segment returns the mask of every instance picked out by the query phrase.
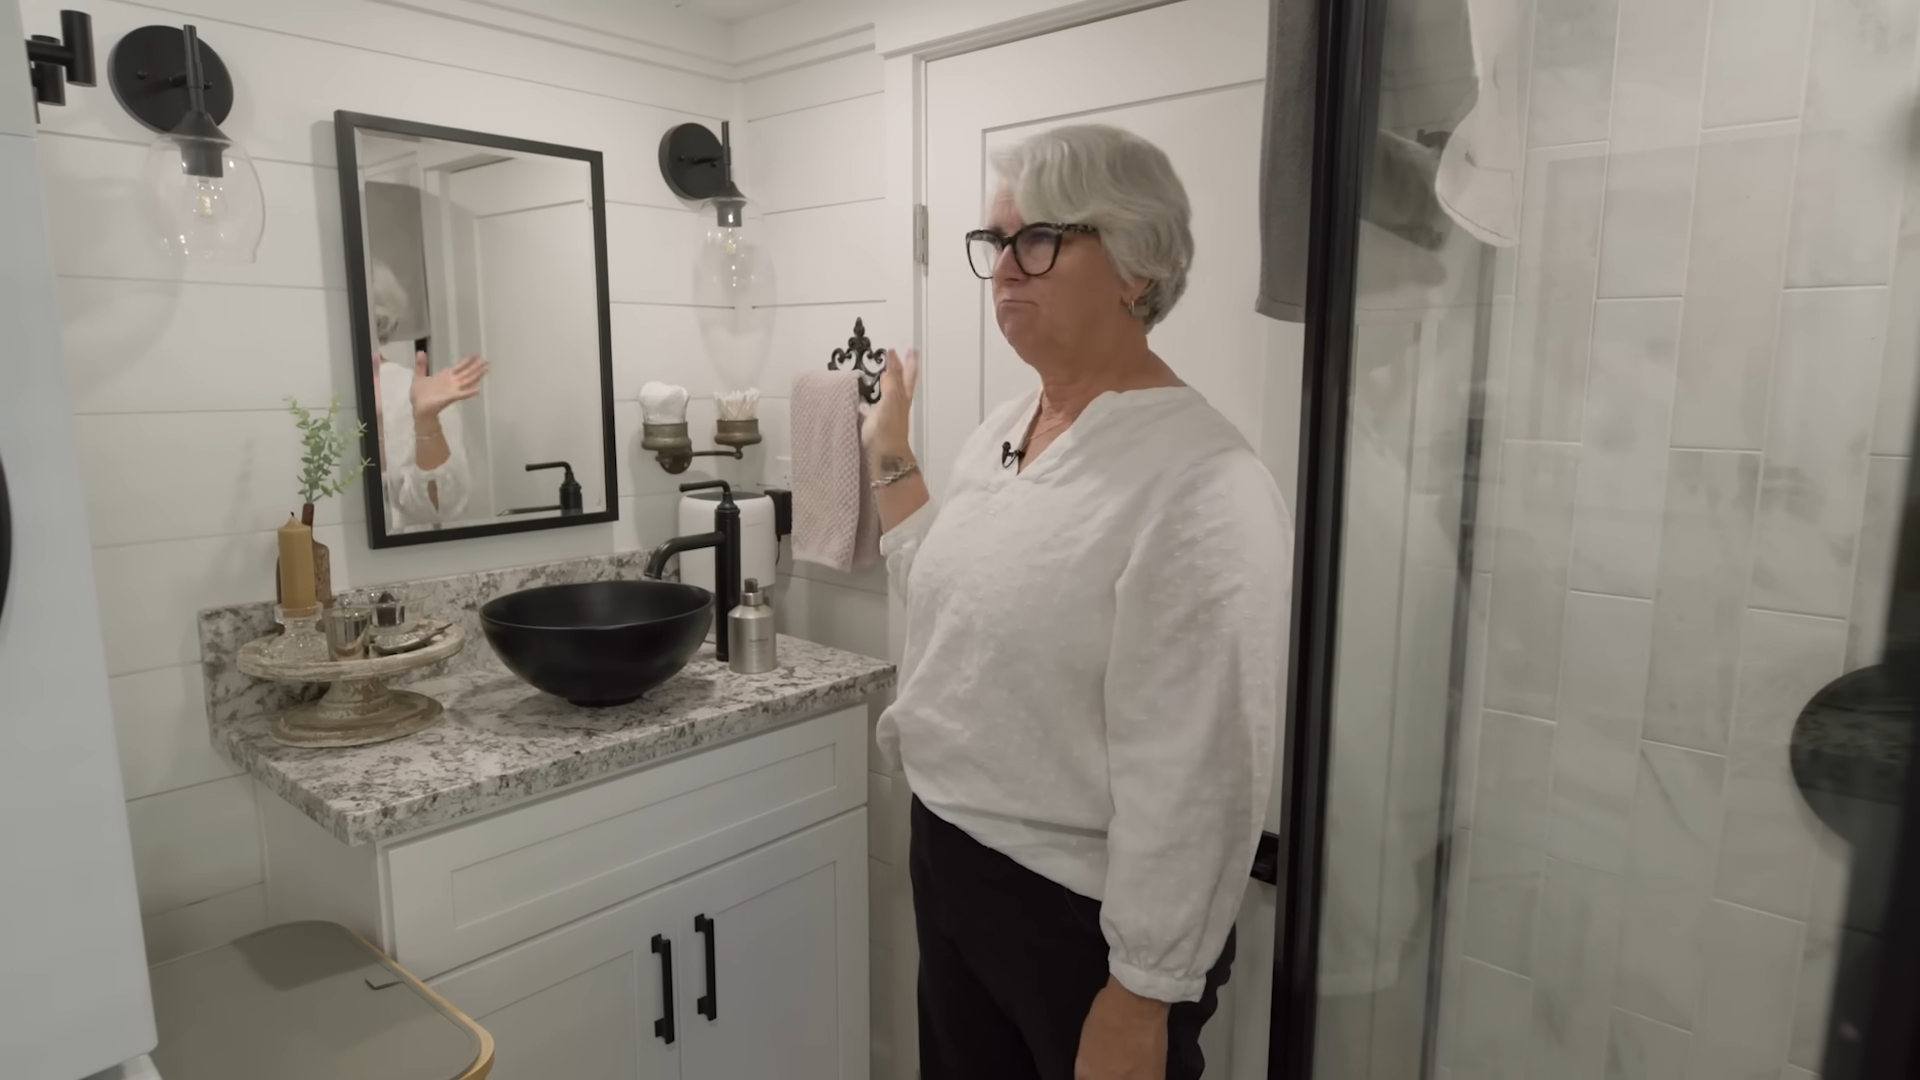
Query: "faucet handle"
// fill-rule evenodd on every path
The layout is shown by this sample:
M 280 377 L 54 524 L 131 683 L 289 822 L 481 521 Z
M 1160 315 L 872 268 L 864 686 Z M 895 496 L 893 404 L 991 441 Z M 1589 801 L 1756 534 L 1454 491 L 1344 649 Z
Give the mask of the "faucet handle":
M 680 492 L 687 493 L 704 490 L 720 489 L 724 496 L 731 497 L 731 485 L 726 481 L 717 479 L 707 481 L 689 482 L 679 485 Z

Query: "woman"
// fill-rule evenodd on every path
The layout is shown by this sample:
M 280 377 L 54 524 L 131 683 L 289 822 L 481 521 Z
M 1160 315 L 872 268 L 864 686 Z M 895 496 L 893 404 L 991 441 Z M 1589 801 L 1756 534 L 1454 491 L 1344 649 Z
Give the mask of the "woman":
M 1292 526 L 1273 480 L 1237 431 L 1148 347 L 1148 335 L 1182 295 L 1193 250 L 1187 196 L 1166 155 L 1142 139 L 1109 126 L 1071 126 L 1038 135 L 996 159 L 1001 185 L 984 229 L 968 234 L 975 273 L 991 279 L 997 325 L 1043 388 L 996 410 L 962 448 L 943 506 L 932 503 L 907 439 L 918 359 L 892 357 L 865 428 L 891 576 L 909 611 L 904 681 L 879 735 L 915 791 L 911 863 L 920 950 L 921 1071 L 926 1080 L 1029 1077 L 1044 1080 L 1186 1080 L 1203 1072 L 1198 1039 L 1232 963 L 1232 932 L 1267 803 L 1287 627 Z
M 372 267 L 370 295 L 377 347 L 373 356 L 382 476 L 388 532 L 396 533 L 460 519 L 466 509 L 471 486 L 456 403 L 477 395 L 489 367 L 478 355 L 465 357 L 452 367 L 431 373 L 428 354 L 415 351 L 410 365 L 383 359 L 385 348 L 405 320 L 411 301 L 389 267 L 377 260 Z

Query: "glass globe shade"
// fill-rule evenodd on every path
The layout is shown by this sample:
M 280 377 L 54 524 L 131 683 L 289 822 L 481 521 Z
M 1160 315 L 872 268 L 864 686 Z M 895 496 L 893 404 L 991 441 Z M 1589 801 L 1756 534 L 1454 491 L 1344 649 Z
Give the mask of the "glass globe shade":
M 183 134 L 178 130 L 161 136 L 150 146 L 143 174 L 162 247 L 174 256 L 205 261 L 253 263 L 264 229 L 264 201 L 259 179 L 251 159 L 242 147 L 219 135 L 216 127 L 213 135 Z

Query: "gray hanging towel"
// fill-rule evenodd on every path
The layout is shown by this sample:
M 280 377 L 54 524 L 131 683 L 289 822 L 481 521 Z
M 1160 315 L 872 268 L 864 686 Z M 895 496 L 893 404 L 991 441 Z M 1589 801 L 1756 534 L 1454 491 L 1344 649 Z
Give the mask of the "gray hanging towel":
M 1262 233 L 1261 281 L 1256 307 L 1261 314 L 1284 321 L 1303 321 L 1308 272 L 1318 29 L 1317 0 L 1272 0 L 1260 191 L 1260 221 Z

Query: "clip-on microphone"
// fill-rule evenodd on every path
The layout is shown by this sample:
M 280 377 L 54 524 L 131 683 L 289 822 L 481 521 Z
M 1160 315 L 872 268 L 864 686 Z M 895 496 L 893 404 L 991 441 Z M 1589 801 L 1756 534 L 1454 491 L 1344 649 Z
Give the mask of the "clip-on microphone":
M 1024 459 L 1025 452 L 1024 448 L 1016 450 L 1011 442 L 1004 442 L 1001 455 L 1001 463 L 1003 468 L 1010 468 Z

